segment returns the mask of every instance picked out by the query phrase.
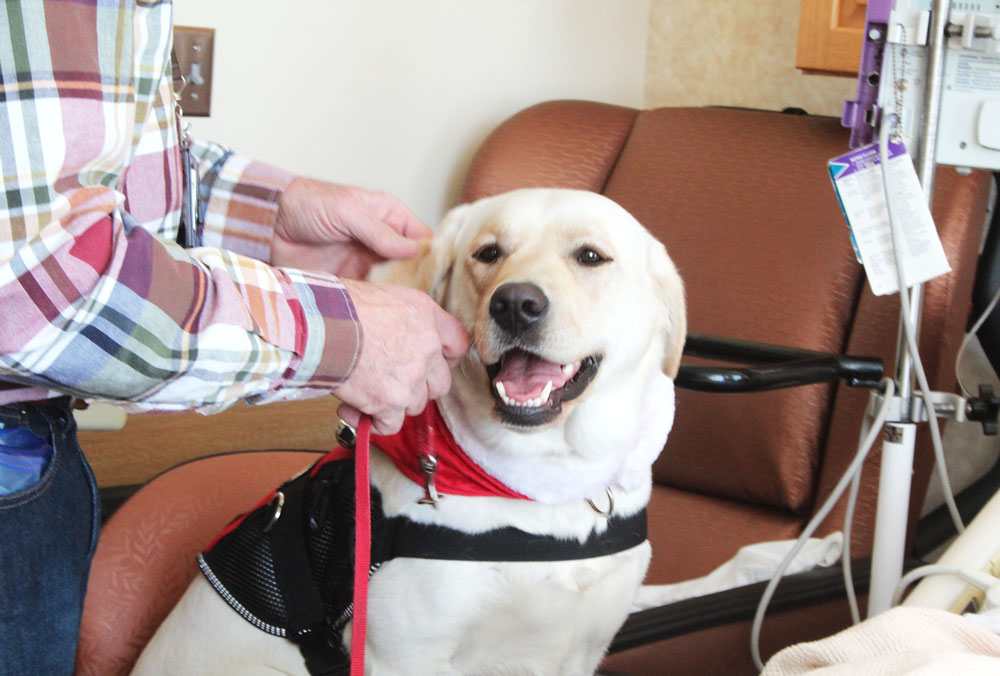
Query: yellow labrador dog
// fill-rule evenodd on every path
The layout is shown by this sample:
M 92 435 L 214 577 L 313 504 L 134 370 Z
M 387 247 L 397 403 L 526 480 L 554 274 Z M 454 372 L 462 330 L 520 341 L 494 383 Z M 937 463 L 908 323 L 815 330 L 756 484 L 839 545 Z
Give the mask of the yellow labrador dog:
M 366 673 L 376 676 L 525 674 L 578 676 L 592 674 L 627 615 L 650 558 L 643 513 L 651 490 L 650 465 L 663 446 L 673 418 L 673 377 L 678 369 L 686 328 L 682 283 L 663 246 L 620 206 L 595 193 L 556 189 L 523 189 L 454 208 L 418 258 L 377 267 L 370 278 L 421 287 L 470 330 L 474 347 L 453 374 L 452 391 L 421 417 L 414 437 L 374 438 L 370 459 L 373 500 L 387 521 L 421 529 L 414 539 L 418 550 L 433 531 L 446 534 L 438 554 L 403 550 L 378 562 L 369 583 Z M 142 676 L 308 674 L 300 648 L 235 600 L 203 559 L 203 570 L 147 647 L 133 673 Z M 442 472 L 406 458 L 412 446 L 432 447 L 425 434 L 442 439 Z M 484 475 L 448 484 L 448 463 Z M 480 541 L 487 553 L 455 554 L 457 541 Z M 350 646 L 350 621 L 335 636 L 343 646 Z M 491 486 L 484 495 L 467 488 L 467 483 Z M 426 444 L 409 443 L 423 433 Z

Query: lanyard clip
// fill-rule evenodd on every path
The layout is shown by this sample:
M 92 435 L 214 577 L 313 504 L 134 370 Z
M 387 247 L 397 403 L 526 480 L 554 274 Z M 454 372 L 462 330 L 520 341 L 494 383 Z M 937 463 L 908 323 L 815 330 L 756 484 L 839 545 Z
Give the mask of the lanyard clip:
M 426 455 L 421 455 L 419 459 L 420 469 L 423 473 L 425 477 L 425 497 L 418 500 L 418 504 L 429 504 L 437 509 L 437 503 L 445 498 L 437 492 L 434 480 L 438 465 L 437 458 L 433 455 L 428 454 Z

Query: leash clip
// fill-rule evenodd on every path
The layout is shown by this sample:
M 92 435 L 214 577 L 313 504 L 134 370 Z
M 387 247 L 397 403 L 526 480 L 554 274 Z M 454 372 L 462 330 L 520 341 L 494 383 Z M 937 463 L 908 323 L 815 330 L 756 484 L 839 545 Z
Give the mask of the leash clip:
M 437 459 L 433 454 L 420 455 L 419 461 L 420 469 L 423 473 L 425 477 L 425 496 L 416 502 L 419 504 L 430 504 L 436 509 L 437 503 L 443 500 L 444 496 L 438 493 L 435 485 L 434 478 L 438 465 Z

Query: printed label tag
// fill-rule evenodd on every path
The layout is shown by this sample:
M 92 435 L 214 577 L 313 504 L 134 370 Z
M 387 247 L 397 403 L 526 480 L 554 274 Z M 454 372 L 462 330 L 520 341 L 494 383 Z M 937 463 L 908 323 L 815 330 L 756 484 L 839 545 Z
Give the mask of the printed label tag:
M 882 188 L 882 174 L 877 143 L 854 150 L 830 160 L 828 166 L 837 196 L 851 232 L 852 242 L 859 260 L 864 265 L 872 292 L 876 295 L 895 293 L 899 290 L 886 205 Z M 912 162 L 903 144 L 890 141 L 888 162 L 889 188 L 892 192 L 895 225 L 901 233 L 903 277 L 907 287 L 924 282 L 951 271 Z

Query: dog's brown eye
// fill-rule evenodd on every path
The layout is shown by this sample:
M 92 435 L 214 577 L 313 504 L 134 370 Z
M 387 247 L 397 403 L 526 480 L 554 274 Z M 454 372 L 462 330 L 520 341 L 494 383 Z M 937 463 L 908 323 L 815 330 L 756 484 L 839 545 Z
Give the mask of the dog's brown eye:
M 481 248 L 473 254 L 473 258 L 482 263 L 493 263 L 500 257 L 501 253 L 499 247 L 495 244 L 489 244 Z
M 591 248 L 583 247 L 576 252 L 576 260 L 581 264 L 587 266 L 597 266 L 607 262 L 610 260 Z

